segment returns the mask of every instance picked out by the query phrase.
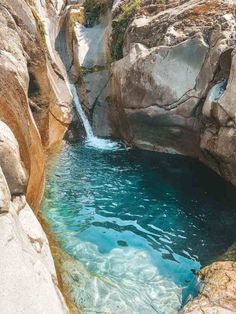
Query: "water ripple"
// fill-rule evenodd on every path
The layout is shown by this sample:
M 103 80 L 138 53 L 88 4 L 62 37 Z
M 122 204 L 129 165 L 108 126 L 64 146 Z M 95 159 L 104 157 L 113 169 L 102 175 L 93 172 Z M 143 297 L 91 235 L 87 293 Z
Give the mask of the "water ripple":
M 52 172 L 48 181 L 43 209 L 43 213 L 64 250 L 84 264 L 84 273 L 72 276 L 71 286 L 78 305 L 83 305 L 85 313 L 94 313 L 95 309 L 103 313 L 138 313 L 142 314 L 159 313 L 168 314 L 177 313 L 179 308 L 189 295 L 196 293 L 196 280 L 193 272 L 221 254 L 233 243 L 236 236 L 236 229 L 234 223 L 236 219 L 235 204 L 235 190 L 225 184 L 221 179 L 201 165 L 187 158 L 134 151 L 117 150 L 109 151 L 99 150 L 83 145 L 72 145 L 66 147 Z

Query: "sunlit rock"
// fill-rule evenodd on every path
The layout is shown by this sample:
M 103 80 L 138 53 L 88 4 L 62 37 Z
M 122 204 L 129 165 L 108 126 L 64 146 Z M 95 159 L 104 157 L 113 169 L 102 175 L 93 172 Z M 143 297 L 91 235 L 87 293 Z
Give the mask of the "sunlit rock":
M 17 194 L 23 194 L 26 190 L 26 186 L 27 182 L 25 173 L 21 162 L 18 144 L 12 132 L 8 126 L 0 120 L 0 165 L 1 167 L 12 195 Z
M 4 175 L 0 166 L 0 213 L 4 213 L 9 211 L 10 203 L 11 199 L 11 195 Z
M 119 137 L 140 148 L 161 151 L 176 152 L 197 157 L 228 180 L 235 184 L 235 157 L 234 148 L 235 114 L 233 82 L 235 77 L 234 70 L 234 50 L 236 34 L 235 16 L 232 12 L 235 2 L 210 1 L 190 1 L 172 2 L 155 9 L 149 14 L 145 8 L 152 2 L 145 2 L 143 7 L 139 9 L 131 20 L 124 34 L 123 51 L 123 58 L 113 63 L 112 70 L 112 81 L 108 88 L 111 99 L 110 115 L 113 135 Z M 115 21 L 124 19 L 123 11 L 119 7 L 121 1 L 113 14 Z M 110 45 L 115 45 L 114 38 Z M 230 131 L 222 128 L 231 128 Z

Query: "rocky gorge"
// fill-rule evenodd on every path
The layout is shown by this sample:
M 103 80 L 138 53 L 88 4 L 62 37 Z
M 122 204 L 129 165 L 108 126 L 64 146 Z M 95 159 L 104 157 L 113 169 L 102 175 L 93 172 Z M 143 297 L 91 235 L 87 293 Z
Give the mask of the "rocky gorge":
M 133 1 L 121 0 L 112 1 L 16 0 L 0 0 L 0 155 L 0 204 L 1 244 L 0 308 L 3 313 L 70 313 L 59 284 L 48 240 L 37 218 L 44 191 L 46 157 L 49 151 L 62 142 L 63 138 L 73 140 L 83 132 L 72 104 L 70 81 L 76 85 L 83 108 L 90 120 L 95 134 L 102 137 L 110 137 L 121 140 L 130 146 L 152 151 L 186 155 L 198 159 L 232 184 L 236 185 L 235 106 L 236 98 L 236 59 L 235 55 L 236 39 L 236 2 L 232 0 Z M 202 269 L 199 276 L 203 281 L 200 295 L 184 307 L 181 313 L 236 313 L 236 273 L 234 248 L 232 249 L 213 264 Z

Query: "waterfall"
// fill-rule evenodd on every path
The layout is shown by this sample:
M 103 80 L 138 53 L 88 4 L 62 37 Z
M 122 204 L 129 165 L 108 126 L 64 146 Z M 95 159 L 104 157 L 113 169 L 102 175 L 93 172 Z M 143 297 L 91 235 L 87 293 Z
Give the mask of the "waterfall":
M 82 108 L 79 98 L 77 94 L 77 91 L 75 85 L 72 83 L 70 83 L 70 88 L 73 98 L 74 104 L 76 108 L 77 112 L 79 115 L 83 124 L 86 133 L 87 139 L 88 140 L 92 140 L 94 137 L 93 131 L 88 119 L 85 113 Z
M 81 105 L 77 92 L 75 85 L 72 83 L 70 83 L 70 88 L 73 98 L 74 105 L 84 127 L 86 134 L 86 142 L 87 146 L 103 150 L 114 150 L 121 149 L 121 145 L 117 143 L 110 140 L 98 138 L 93 133 L 93 131 L 88 119 Z

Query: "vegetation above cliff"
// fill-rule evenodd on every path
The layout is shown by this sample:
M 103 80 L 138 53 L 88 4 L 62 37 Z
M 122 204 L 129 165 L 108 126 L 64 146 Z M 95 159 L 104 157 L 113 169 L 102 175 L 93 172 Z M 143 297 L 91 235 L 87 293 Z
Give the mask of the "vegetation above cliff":
M 123 46 L 125 34 L 127 29 L 129 25 L 137 14 L 146 15 L 150 15 L 150 13 L 154 13 L 158 11 L 162 10 L 169 1 L 167 0 L 153 0 L 149 1 L 141 0 L 125 0 L 119 8 L 118 13 L 113 21 L 112 28 L 111 54 L 114 61 L 121 59 L 123 56 Z M 151 7 L 151 12 L 150 10 Z
M 124 3 L 120 8 L 120 12 L 116 18 L 113 22 L 112 27 L 112 33 L 111 54 L 114 61 L 117 60 L 121 59 L 123 56 L 123 46 L 124 38 L 126 30 L 132 19 L 135 15 L 141 8 L 143 4 L 142 0 L 129 0 Z
M 86 0 L 83 5 L 85 10 L 86 20 L 87 27 L 91 27 L 95 24 L 99 22 L 99 18 L 102 14 L 106 13 L 109 8 L 111 8 L 113 0 L 96 0 L 98 1 L 90 0 Z

